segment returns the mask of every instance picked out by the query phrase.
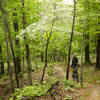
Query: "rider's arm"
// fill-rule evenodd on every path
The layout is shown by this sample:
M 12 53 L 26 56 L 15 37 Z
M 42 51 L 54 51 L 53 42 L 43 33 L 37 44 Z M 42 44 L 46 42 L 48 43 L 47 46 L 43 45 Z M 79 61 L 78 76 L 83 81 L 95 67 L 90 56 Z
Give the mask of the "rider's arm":
M 78 64 L 81 65 L 81 63 L 78 58 Z
M 70 65 L 71 67 L 72 65 L 72 60 L 71 58 Z

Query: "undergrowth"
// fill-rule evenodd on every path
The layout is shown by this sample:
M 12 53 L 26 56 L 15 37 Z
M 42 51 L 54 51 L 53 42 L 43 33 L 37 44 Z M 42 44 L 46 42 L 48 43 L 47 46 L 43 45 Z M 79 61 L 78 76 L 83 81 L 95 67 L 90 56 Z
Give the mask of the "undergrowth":
M 5 75 L 4 74 L 0 80 L 0 84 L 3 84 L 5 80 L 9 78 L 9 76 Z
M 85 84 L 81 85 L 82 84 L 78 83 L 68 80 L 64 79 L 62 82 L 63 86 L 63 91 L 69 90 L 73 92 L 74 91 L 77 89 L 82 88 L 86 88 L 87 86 Z
M 66 100 L 71 100 L 73 98 L 69 95 L 68 95 L 63 99 Z
M 45 95 L 51 87 L 51 85 L 45 81 L 41 84 L 40 83 L 36 81 L 37 82 L 33 82 L 35 83 L 31 86 L 26 86 L 22 89 L 16 89 L 14 94 L 12 94 L 12 98 L 11 96 L 10 100 L 21 100 L 23 96 L 24 97 L 31 98 Z M 56 83 L 57 81 L 58 80 L 52 77 L 52 84 Z

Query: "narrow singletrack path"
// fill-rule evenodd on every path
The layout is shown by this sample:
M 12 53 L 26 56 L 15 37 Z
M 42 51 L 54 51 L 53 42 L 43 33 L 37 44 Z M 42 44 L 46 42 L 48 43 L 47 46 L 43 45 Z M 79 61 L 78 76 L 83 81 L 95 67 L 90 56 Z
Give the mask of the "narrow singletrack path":
M 91 89 L 91 90 L 89 98 L 86 100 L 100 100 L 100 87 L 94 87 L 92 88 Z
M 88 87 L 84 89 L 79 89 L 76 94 L 77 95 L 79 95 L 77 99 L 75 100 L 100 100 L 100 86 L 98 85 L 96 85 L 88 84 Z M 54 68 L 55 72 L 59 75 L 56 75 L 60 78 L 63 77 L 61 78 L 65 78 L 65 76 L 66 72 L 65 74 L 66 71 L 64 66 L 55 66 Z M 71 74 L 69 75 L 70 77 L 71 80 Z
M 100 86 L 91 86 L 84 89 L 81 89 L 77 91 L 76 90 L 76 95 L 78 95 L 78 98 L 75 100 L 100 100 Z

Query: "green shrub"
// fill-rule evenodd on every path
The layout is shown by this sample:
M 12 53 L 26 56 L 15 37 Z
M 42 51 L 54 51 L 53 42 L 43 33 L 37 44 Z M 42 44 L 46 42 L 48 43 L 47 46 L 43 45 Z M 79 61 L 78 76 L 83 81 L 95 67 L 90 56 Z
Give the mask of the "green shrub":
M 63 99 L 66 100 L 71 100 L 73 98 L 69 95 L 68 95 Z
M 75 89 L 71 88 L 74 86 L 74 82 L 73 82 L 69 80 L 66 80 L 66 79 L 62 81 L 64 89 L 63 87 L 63 91 L 69 90 L 73 92 Z
M 41 85 L 39 82 L 35 81 L 33 85 L 31 86 L 26 86 L 22 89 L 16 89 L 14 94 L 12 94 L 12 98 L 9 99 L 11 100 L 15 100 L 14 97 L 16 97 L 16 100 L 21 100 L 22 97 L 34 98 L 33 97 L 45 95 L 51 87 L 50 86 L 45 80 Z M 53 79 L 52 82 L 53 80 L 52 84 L 54 84 L 56 81 L 54 77 Z
M 0 80 L 0 84 L 3 84 L 5 80 L 9 78 L 9 76 L 5 75 L 4 74 Z
M 72 81 L 68 80 L 64 79 L 66 80 L 63 80 L 63 85 L 68 87 L 69 85 L 70 87 L 74 85 L 74 83 Z
M 16 97 L 16 100 L 21 100 L 21 99 L 23 96 L 28 97 L 32 97 L 44 95 L 46 92 L 47 94 L 48 89 L 50 88 L 46 82 L 43 82 L 43 84 L 41 84 L 37 82 L 36 82 L 32 85 L 34 86 L 25 86 L 22 90 L 20 89 L 16 89 L 14 94 L 11 96 Z M 14 100 L 12 98 L 9 100 Z

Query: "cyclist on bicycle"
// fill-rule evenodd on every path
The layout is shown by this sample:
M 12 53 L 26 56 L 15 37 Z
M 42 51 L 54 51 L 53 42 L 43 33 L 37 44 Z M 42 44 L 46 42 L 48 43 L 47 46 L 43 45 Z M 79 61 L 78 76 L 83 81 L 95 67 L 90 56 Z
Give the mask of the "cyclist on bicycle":
M 74 82 L 76 78 L 77 83 L 79 80 L 78 73 L 77 69 L 78 71 L 78 65 L 80 65 L 80 63 L 78 59 L 76 54 L 74 54 L 72 59 L 71 60 L 70 64 L 73 69 L 72 77 Z

